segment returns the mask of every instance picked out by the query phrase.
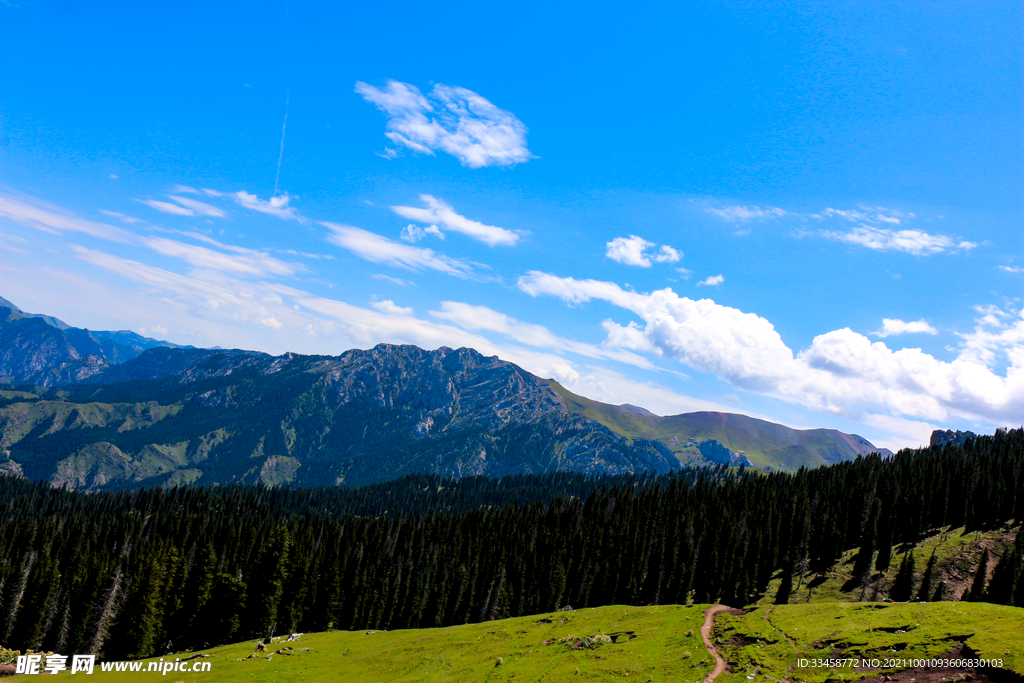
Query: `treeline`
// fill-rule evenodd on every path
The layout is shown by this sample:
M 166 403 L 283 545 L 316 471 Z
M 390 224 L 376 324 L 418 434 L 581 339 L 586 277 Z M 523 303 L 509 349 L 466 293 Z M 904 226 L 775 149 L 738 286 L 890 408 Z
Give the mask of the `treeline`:
M 0 479 L 0 642 L 8 647 L 49 649 L 66 654 L 93 652 L 110 659 L 139 657 L 262 636 L 276 623 L 278 632 L 441 626 L 550 611 L 569 605 L 747 602 L 781 569 L 784 580 L 830 569 L 844 549 L 859 548 L 856 571 L 867 573 L 890 566 L 894 546 L 912 543 L 939 526 L 989 529 L 1024 516 L 1024 432 L 1017 430 L 955 446 L 903 451 L 889 459 L 871 456 L 830 467 L 790 474 L 714 471 L 604 479 L 567 474 L 454 482 L 423 475 L 361 489 L 179 488 L 93 494 L 70 492 L 11 478 Z M 1021 536 L 972 597 L 1024 606 Z

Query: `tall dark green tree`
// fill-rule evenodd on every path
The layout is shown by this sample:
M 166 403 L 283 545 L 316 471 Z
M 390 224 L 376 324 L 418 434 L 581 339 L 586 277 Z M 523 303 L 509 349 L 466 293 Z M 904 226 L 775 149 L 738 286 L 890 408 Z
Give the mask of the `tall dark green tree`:
M 907 551 L 904 554 L 897 574 L 894 580 L 889 596 L 893 600 L 897 602 L 906 602 L 910 600 L 913 595 L 915 568 L 915 564 L 912 552 Z
M 937 559 L 935 550 L 934 549 L 927 563 L 920 587 L 917 594 L 918 601 L 926 602 L 931 599 L 933 591 L 933 576 Z
M 966 591 L 964 600 L 974 602 L 981 601 L 984 597 L 987 579 L 989 554 L 986 548 L 982 555 L 970 588 Z

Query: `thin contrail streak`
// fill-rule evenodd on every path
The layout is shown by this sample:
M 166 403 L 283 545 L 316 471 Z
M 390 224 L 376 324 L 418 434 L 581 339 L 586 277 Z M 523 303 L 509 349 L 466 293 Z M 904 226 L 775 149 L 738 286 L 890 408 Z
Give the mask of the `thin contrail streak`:
M 275 178 L 274 196 L 278 194 L 280 172 L 282 163 L 285 139 L 290 98 L 290 89 L 289 87 L 286 97 L 286 105 L 282 129 L 282 136 L 280 144 L 279 157 L 277 165 L 277 172 Z

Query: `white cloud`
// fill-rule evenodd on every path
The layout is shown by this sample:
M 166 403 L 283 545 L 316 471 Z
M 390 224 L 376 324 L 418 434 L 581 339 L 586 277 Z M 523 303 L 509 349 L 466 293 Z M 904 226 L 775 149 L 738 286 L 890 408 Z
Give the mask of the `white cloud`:
M 461 277 L 469 277 L 473 268 L 465 262 L 437 254 L 432 250 L 403 244 L 360 228 L 325 222 L 320 223 L 331 230 L 328 241 L 351 251 L 359 257 L 372 262 L 413 270 L 430 269 Z
M 133 234 L 115 226 L 81 219 L 55 207 L 50 206 L 36 199 L 24 200 L 0 191 L 0 218 L 4 218 L 32 228 L 53 234 L 59 234 L 65 232 L 76 232 L 115 242 L 132 242 L 136 239 Z
M 500 227 L 488 225 L 467 218 L 456 213 L 450 205 L 430 195 L 421 195 L 420 198 L 427 206 L 423 208 L 400 206 L 394 206 L 390 208 L 404 218 L 424 223 L 429 223 L 434 230 L 439 232 L 436 224 L 440 224 L 446 229 L 464 234 L 478 241 L 484 242 L 490 246 L 514 246 L 519 239 L 519 235 L 512 231 Z
M 359 81 L 354 91 L 384 112 L 388 119 L 386 136 L 393 142 L 417 152 L 433 155 L 437 150 L 449 153 L 471 168 L 510 165 L 527 161 L 533 157 L 526 146 L 526 127 L 510 112 L 499 108 L 481 96 L 467 89 L 437 84 L 428 97 L 413 85 L 388 79 L 383 90 Z
M 871 207 L 863 206 L 858 210 L 843 210 L 831 208 L 826 208 L 819 214 L 811 214 L 815 218 L 829 218 L 834 217 L 853 222 L 881 222 L 891 224 L 900 224 L 902 218 L 915 218 L 915 214 L 903 212 L 883 207 Z
M 991 367 L 1001 355 L 1005 354 L 1013 363 L 1014 358 L 1024 355 L 1024 309 L 1017 315 L 1011 316 L 1006 312 L 994 306 L 978 306 L 974 308 L 983 314 L 973 332 L 958 335 L 962 339 L 959 359 Z M 1015 319 L 1011 322 L 1003 322 L 1010 317 Z
M 189 198 L 173 195 L 168 195 L 170 199 L 187 208 L 194 212 L 194 215 L 198 215 L 212 217 L 225 217 L 226 213 L 219 208 L 206 203 Z
M 632 234 L 629 238 L 619 236 L 606 244 L 606 257 L 622 264 L 644 267 L 651 267 L 652 261 L 661 262 L 676 262 L 682 258 L 683 253 L 667 245 L 662 245 L 655 254 L 648 254 L 648 250 L 655 248 L 659 245 Z
M 697 286 L 717 286 L 724 282 L 724 275 L 720 274 L 715 276 L 711 276 L 697 283 Z
M 900 251 L 916 255 L 927 255 L 959 249 L 968 250 L 978 246 L 974 243 L 959 240 L 943 235 L 934 235 L 918 230 L 903 230 L 895 231 L 863 225 L 847 232 L 827 231 L 821 232 L 822 236 L 879 251 Z
M 662 245 L 660 248 L 658 253 L 653 257 L 656 262 L 668 262 L 670 263 L 679 261 L 683 255 L 681 252 L 668 245 Z
M 907 322 L 897 319 L 889 319 L 883 319 L 883 328 L 870 334 L 883 338 L 891 336 L 912 333 L 922 333 L 932 335 L 938 334 L 938 331 L 928 323 L 922 320 Z
M 264 277 L 270 275 L 292 275 L 297 271 L 296 266 L 283 262 L 264 253 L 238 248 L 241 254 L 226 254 L 203 247 L 184 243 L 164 238 L 151 237 L 144 240 L 145 245 L 164 255 L 183 259 L 197 267 L 255 277 Z
M 130 225 L 136 225 L 134 224 L 144 223 L 144 221 L 140 219 L 117 212 L 100 209 L 100 213 L 117 218 Z
M 398 278 L 383 274 L 375 274 L 370 277 L 381 280 L 393 283 L 404 287 L 412 285 L 415 285 L 415 283 L 410 281 Z
M 1005 271 L 1012 273 L 1020 273 L 1024 272 L 1024 268 L 1020 267 L 1015 267 L 1000 265 L 999 268 Z
M 559 337 L 544 326 L 523 322 L 487 307 L 451 301 L 443 301 L 439 311 L 430 311 L 431 316 L 452 322 L 467 330 L 486 330 L 500 333 L 526 345 L 545 349 L 566 351 L 593 358 L 606 358 L 648 369 L 655 367 L 647 359 L 633 353 L 616 348 L 603 348 Z
M 176 195 L 167 195 L 177 204 L 156 200 L 138 200 L 142 203 L 162 212 L 174 215 L 193 216 L 223 217 L 227 214 L 222 210 L 207 203 Z M 184 191 L 196 192 L 190 188 L 182 188 Z
M 725 220 L 732 222 L 741 222 L 755 219 L 774 218 L 778 218 L 788 213 L 781 208 L 775 207 L 744 206 L 734 205 L 723 207 L 705 207 L 706 212 L 716 215 Z
M 400 236 L 402 240 L 412 243 L 418 242 L 428 235 L 432 235 L 441 239 L 445 239 L 444 233 L 435 225 L 431 225 L 425 228 L 412 224 L 408 224 L 402 231 Z
M 155 200 L 138 200 L 142 203 L 162 212 L 174 215 L 191 216 L 197 215 L 192 209 L 167 202 Z
M 941 421 L 951 416 L 998 421 L 1018 419 L 1024 412 L 1024 320 L 997 335 L 980 330 L 965 340 L 965 352 L 953 362 L 943 362 L 917 349 L 892 350 L 846 328 L 817 336 L 807 348 L 795 355 L 768 320 L 704 299 L 696 301 L 678 295 L 668 288 L 645 294 L 625 290 L 613 283 L 560 277 L 535 271 L 521 277 L 518 284 L 521 290 L 534 296 L 544 294 L 556 296 L 570 303 L 584 303 L 592 299 L 604 300 L 634 313 L 642 322 L 634 321 L 625 326 L 607 320 L 603 325 L 608 333 L 607 344 L 635 350 L 650 350 L 705 372 L 714 373 L 739 388 L 755 391 L 857 419 L 868 411 Z M 1003 350 L 1010 364 L 1005 376 L 998 376 L 986 366 L 988 359 L 978 352 Z
M 370 302 L 370 306 L 381 312 L 394 315 L 412 315 L 414 311 L 411 307 L 402 307 L 398 306 L 391 300 L 378 301 Z
M 278 217 L 284 219 L 299 219 L 294 207 L 289 207 L 289 201 L 294 198 L 286 194 L 276 195 L 265 201 L 260 199 L 255 195 L 243 191 L 239 191 L 231 195 L 238 204 L 246 208 Z M 213 196 L 218 196 L 216 192 L 205 189 L 204 192 Z
M 628 238 L 620 237 L 614 239 L 606 244 L 606 257 L 623 264 L 644 267 L 650 267 L 653 262 L 644 254 L 645 250 L 657 245 L 634 235 Z

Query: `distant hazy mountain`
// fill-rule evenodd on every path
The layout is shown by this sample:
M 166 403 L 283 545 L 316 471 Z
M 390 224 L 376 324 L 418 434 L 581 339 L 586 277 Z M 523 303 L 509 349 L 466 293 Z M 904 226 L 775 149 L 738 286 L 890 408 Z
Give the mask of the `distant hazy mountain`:
M 380 345 L 370 350 L 353 350 L 336 357 L 286 355 L 274 357 L 256 352 L 175 348 L 128 333 L 98 333 L 58 326 L 11 309 L 0 309 L 0 365 L 13 391 L 0 391 L 0 471 L 85 489 L 118 488 L 160 484 L 250 482 L 301 485 L 363 484 L 421 471 L 458 476 L 573 470 L 598 474 L 649 470 L 663 472 L 688 464 L 750 465 L 766 470 L 818 466 L 877 450 L 863 438 L 831 430 L 798 430 L 741 415 L 701 412 L 661 418 L 635 405 L 610 406 L 572 394 L 553 380 L 539 378 L 508 362 L 467 349 L 426 351 L 413 346 Z M 155 347 L 137 353 L 140 340 Z
M 135 358 L 147 349 L 159 347 L 189 348 L 145 337 L 130 331 L 93 331 L 72 327 L 52 316 L 26 313 L 9 301 L 0 296 L 0 383 L 15 384 L 33 384 L 45 387 L 82 381 L 106 368 Z

